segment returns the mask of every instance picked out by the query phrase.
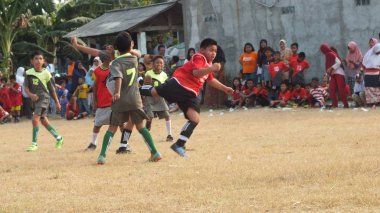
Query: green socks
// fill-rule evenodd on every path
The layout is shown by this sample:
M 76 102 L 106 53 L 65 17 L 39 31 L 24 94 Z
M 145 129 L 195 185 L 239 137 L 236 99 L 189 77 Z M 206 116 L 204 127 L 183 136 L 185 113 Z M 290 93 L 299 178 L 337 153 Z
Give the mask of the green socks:
M 146 128 L 141 128 L 139 131 L 142 136 L 143 136 L 148 147 L 151 153 L 152 154 L 158 153 L 157 152 L 157 150 L 155 146 L 151 135 L 148 129 Z
M 109 131 L 108 130 L 105 134 L 104 139 L 103 137 L 103 142 L 101 151 L 100 155 L 104 157 L 106 157 L 106 153 L 108 148 L 112 141 L 114 135 L 115 134 Z
M 46 126 L 46 128 L 54 137 L 54 138 L 58 140 L 60 137 L 58 133 L 56 131 L 53 126 L 49 124 L 50 125 Z
M 32 142 L 33 144 L 37 144 L 37 140 L 39 129 L 38 125 L 37 127 L 33 127 Z

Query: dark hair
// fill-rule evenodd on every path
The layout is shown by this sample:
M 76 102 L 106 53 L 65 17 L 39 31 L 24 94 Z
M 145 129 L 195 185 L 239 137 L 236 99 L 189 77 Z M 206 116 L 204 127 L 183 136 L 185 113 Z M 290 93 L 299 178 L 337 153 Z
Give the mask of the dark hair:
M 195 54 L 196 52 L 194 48 L 189 48 L 187 52 L 187 60 L 190 60 L 191 56 L 190 55 L 190 51 L 194 51 Z
M 318 77 L 314 77 L 313 76 L 312 81 L 316 81 L 319 82 L 319 78 Z
M 142 65 L 144 70 L 145 71 L 146 71 L 146 67 L 144 63 L 140 62 L 139 61 L 139 65 Z
M 281 55 L 281 52 L 280 51 L 276 51 L 272 54 L 277 55 Z
M 234 79 L 233 77 L 232 85 L 232 89 L 235 90 L 237 89 L 235 86 L 233 82 L 236 80 L 240 81 L 239 82 L 239 88 L 238 89 L 241 90 L 241 85 L 242 87 L 241 82 L 241 81 L 239 77 L 235 77 Z
M 200 45 L 200 48 L 204 48 L 204 49 L 212 45 L 217 45 L 217 43 L 214 39 L 208 38 L 207 38 L 203 40 Z
M 9 79 L 12 80 L 16 80 L 16 76 L 14 75 L 10 75 Z
M 284 81 L 282 81 L 280 85 L 284 85 L 283 84 L 287 86 L 288 88 L 288 84 Z
M 176 64 L 179 60 L 179 57 L 177 56 L 173 56 L 172 59 Z
M 9 80 L 5 77 L 1 78 L 1 81 L 5 83 L 9 82 L 7 81 Z
M 163 56 L 158 55 L 154 57 L 152 61 L 154 63 L 156 60 L 161 59 L 165 61 Z
M 267 51 L 269 51 L 273 53 L 274 52 L 273 48 L 269 47 L 267 47 L 264 49 L 264 53 Z
M 245 88 L 248 89 L 248 83 L 250 80 L 253 84 L 254 86 L 255 84 L 253 79 L 247 79 L 245 83 Z
M 246 52 L 246 50 L 245 50 L 247 46 L 250 46 L 252 49 L 252 51 L 256 51 L 255 50 L 252 44 L 248 42 L 248 44 L 247 42 L 244 46 L 244 50 L 242 51 Z
M 44 56 L 42 52 L 38 50 L 34 51 L 31 55 L 31 59 L 32 59 L 36 56 L 37 56 L 41 55 L 44 59 Z
M 264 43 L 268 44 L 267 40 L 265 39 L 261 39 L 259 44 L 261 49 L 261 44 Z
M 298 58 L 299 57 L 305 58 L 306 56 L 307 55 L 303 52 L 301 52 L 298 54 Z
M 74 56 L 70 55 L 68 55 L 67 58 L 73 61 L 75 61 L 75 60 Z
M 295 42 L 291 44 L 291 48 L 292 46 L 296 46 L 298 50 L 298 48 L 299 46 L 297 42 Z
M 162 45 L 159 45 L 157 49 L 160 50 L 158 49 L 165 48 L 166 49 L 165 45 L 161 44 Z
M 120 53 L 124 53 L 130 51 L 132 42 L 132 39 L 129 33 L 125 32 L 120 32 L 117 36 L 115 40 L 115 45 L 117 49 Z

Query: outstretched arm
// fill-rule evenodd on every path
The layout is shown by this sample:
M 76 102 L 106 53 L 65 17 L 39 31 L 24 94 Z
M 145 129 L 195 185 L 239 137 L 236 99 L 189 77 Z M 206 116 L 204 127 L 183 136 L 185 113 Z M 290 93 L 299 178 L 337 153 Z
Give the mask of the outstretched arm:
M 71 40 L 72 45 L 77 49 L 82 52 L 90 55 L 95 57 L 99 56 L 99 50 L 98 50 L 94 48 L 86 47 L 82 45 L 78 44 L 77 39 L 77 37 L 72 37 Z
M 208 85 L 209 85 L 228 94 L 232 94 L 233 93 L 233 89 L 224 85 L 221 83 L 216 79 L 212 79 L 212 80 L 207 81 Z

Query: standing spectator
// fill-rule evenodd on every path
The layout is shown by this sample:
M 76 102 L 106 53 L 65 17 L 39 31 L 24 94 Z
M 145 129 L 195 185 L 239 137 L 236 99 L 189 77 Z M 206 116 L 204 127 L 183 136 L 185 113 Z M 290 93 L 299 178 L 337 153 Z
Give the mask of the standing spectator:
M 163 37 L 162 35 L 158 35 L 157 38 L 157 42 L 158 42 L 153 51 L 154 55 L 158 55 L 165 56 L 160 54 L 160 47 L 164 46 L 164 49 L 166 49 L 173 43 L 174 39 L 172 37 L 168 37 L 170 38 L 164 43 L 163 41 Z
M 88 85 L 84 83 L 84 78 L 80 76 L 78 86 L 74 92 L 73 96 L 77 96 L 77 102 L 79 110 L 80 115 L 83 115 L 83 117 L 91 113 L 88 105 L 88 95 L 89 87 Z M 81 118 L 79 115 L 78 118 Z
M 274 61 L 273 54 L 274 51 L 273 50 L 271 47 L 266 47 L 264 51 L 265 56 L 262 61 L 262 67 L 261 82 L 264 87 L 268 86 L 271 79 L 270 76 L 269 71 L 269 67 L 270 63 Z
M 67 66 L 66 71 L 68 79 L 68 81 L 71 81 L 72 79 L 73 74 L 74 70 L 75 63 L 76 65 L 75 58 L 72 56 L 67 56 L 66 60 Z
M 243 52 L 244 51 L 241 55 L 239 61 L 242 66 L 244 77 L 246 80 L 251 79 L 254 81 L 254 84 L 257 84 L 258 80 L 257 69 L 257 64 L 258 56 L 252 44 L 250 43 L 245 43 Z
M 189 48 L 187 52 L 187 55 L 185 60 L 184 63 L 187 63 L 196 52 L 194 48 Z
M 365 55 L 364 59 L 363 60 L 363 66 L 365 69 L 365 77 L 364 81 L 365 85 L 365 92 L 366 100 L 367 104 L 374 105 L 380 102 L 380 54 L 380 46 L 375 39 L 371 39 L 370 42 L 370 47 L 371 47 Z
M 32 118 L 31 104 L 31 100 L 25 90 L 25 87 L 23 86 L 25 78 L 24 76 L 25 70 L 23 67 L 19 67 L 16 72 L 16 82 L 20 84 L 22 88 L 22 100 L 23 104 L 21 110 L 21 116 L 26 116 L 28 120 Z
M 297 59 L 293 60 L 289 62 L 289 66 L 291 70 L 292 75 L 291 78 L 292 85 L 299 84 L 303 87 L 305 86 L 304 72 L 308 69 L 310 68 L 310 66 L 309 62 L 305 59 L 306 57 L 305 53 L 304 52 L 300 52 L 298 55 Z
M 61 113 L 60 111 L 61 118 L 65 118 L 66 112 L 66 107 L 69 101 L 68 100 L 68 90 L 66 88 L 66 84 L 65 80 L 61 80 L 60 84 L 61 85 L 57 86 L 57 91 L 58 97 L 61 107 Z
M 328 44 L 322 44 L 320 47 L 321 52 L 325 55 L 325 63 L 326 73 L 331 76 L 330 77 L 330 96 L 332 100 L 332 107 L 338 107 L 338 99 L 336 93 L 336 89 L 338 89 L 339 95 L 343 103 L 345 108 L 348 108 L 347 96 L 345 90 L 345 76 L 344 71 L 342 67 L 342 62 L 337 54 L 330 48 Z
M 14 122 L 19 122 L 20 120 L 20 115 L 22 103 L 22 88 L 20 84 L 16 82 L 16 77 L 15 75 L 11 75 L 10 78 L 11 86 L 9 90 L 9 96 L 11 100 L 12 107 L 11 108 L 12 115 L 14 118 Z
M 289 59 L 289 63 L 298 59 L 298 47 L 299 47 L 298 43 L 294 42 L 296 43 L 292 43 L 291 46 L 291 54 Z
M 366 106 L 365 89 L 365 87 L 362 75 L 361 74 L 357 74 L 355 77 L 354 92 L 354 93 L 352 96 L 354 103 L 355 101 L 355 106 L 358 107 Z
M 289 64 L 291 53 L 292 55 L 292 51 L 287 47 L 287 43 L 286 40 L 282 39 L 279 44 L 280 44 L 281 61 L 282 60 L 287 65 Z M 289 72 L 283 72 L 283 79 L 288 85 L 289 83 L 289 79 L 290 77 Z
M 355 76 L 359 73 L 363 58 L 362 53 L 358 47 L 358 45 L 353 41 L 352 41 L 348 43 L 348 52 L 345 60 L 346 66 L 347 64 L 348 83 L 350 87 L 350 91 L 352 95 L 354 87 L 355 81 Z
M 258 69 L 262 68 L 263 66 L 263 61 L 266 57 L 265 56 L 265 51 L 268 46 L 267 40 L 265 39 L 261 39 L 259 45 L 260 47 L 257 54 L 258 54 Z
M 94 78 L 93 80 L 94 75 L 94 71 L 97 67 L 101 66 L 102 63 L 99 57 L 98 56 L 94 58 L 93 63 L 89 70 L 86 73 L 85 78 L 85 82 L 89 87 L 90 88 L 88 94 L 88 103 L 89 109 L 93 112 L 95 112 L 95 107 L 93 104 L 93 92 L 92 88 L 94 84 Z
M 2 77 L 0 83 L 0 104 L 4 109 L 5 111 L 10 112 L 11 112 L 12 103 L 11 102 L 9 95 L 9 87 L 7 85 L 8 79 L 6 77 Z
M 75 64 L 72 77 L 72 81 L 71 86 L 69 90 L 70 94 L 73 94 L 77 87 L 79 83 L 79 78 L 83 78 L 83 80 L 85 76 L 87 71 L 86 69 L 80 61 L 76 61 Z
M 284 63 L 286 62 L 281 61 L 280 54 L 280 52 L 276 51 L 274 54 L 274 62 L 270 63 L 269 67 L 269 71 L 271 78 L 271 80 L 269 86 L 271 88 L 270 91 L 270 100 L 276 100 L 278 95 L 279 89 L 280 91 L 280 86 L 283 80 L 283 73 L 288 71 L 288 66 Z
M 204 93 L 204 104 L 209 107 L 211 108 L 215 107 L 218 108 L 224 106 L 223 102 L 224 103 L 227 99 L 227 96 L 225 92 L 219 90 L 212 87 L 206 83 L 206 89 Z M 218 80 L 220 83 L 225 84 L 226 82 L 224 69 L 226 61 L 225 57 L 224 52 L 221 47 L 217 44 L 217 51 L 216 56 L 212 63 L 219 63 L 221 67 L 219 71 L 213 72 L 213 74 L 214 78 Z
M 152 41 L 148 41 L 146 42 L 147 54 L 152 55 L 154 54 L 154 49 L 152 45 Z

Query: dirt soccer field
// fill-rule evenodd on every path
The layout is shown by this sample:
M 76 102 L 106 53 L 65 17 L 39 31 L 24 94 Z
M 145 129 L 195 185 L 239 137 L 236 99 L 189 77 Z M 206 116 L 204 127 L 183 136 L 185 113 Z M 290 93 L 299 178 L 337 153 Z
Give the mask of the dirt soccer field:
M 366 111 L 359 109 L 324 111 L 317 109 L 252 109 L 232 112 L 224 111 L 203 112 L 201 122 L 187 145 L 189 158 L 181 158 L 169 149 L 170 143 L 163 141 L 166 137 L 165 121 L 154 120 L 152 131 L 157 146 L 164 158 L 158 163 L 146 162 L 149 156 L 147 148 L 136 130 L 132 133 L 131 142 L 135 154 L 121 155 L 114 154 L 119 142 L 120 132 L 116 135 L 108 153 L 106 165 L 100 166 L 96 164 L 105 128 L 101 131 L 97 150 L 93 152 L 84 152 L 91 139 L 92 119 L 76 121 L 53 120 L 52 123 L 66 140 L 62 150 L 54 150 L 54 140 L 45 129 L 40 128 L 39 151 L 30 154 L 25 151 L 31 141 L 31 124 L 28 120 L 18 124 L 9 124 L 0 126 L 0 192 L 0 212 L 305 212 L 380 212 L 380 109 Z M 176 112 L 172 118 L 174 136 L 176 139 L 185 119 Z

